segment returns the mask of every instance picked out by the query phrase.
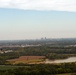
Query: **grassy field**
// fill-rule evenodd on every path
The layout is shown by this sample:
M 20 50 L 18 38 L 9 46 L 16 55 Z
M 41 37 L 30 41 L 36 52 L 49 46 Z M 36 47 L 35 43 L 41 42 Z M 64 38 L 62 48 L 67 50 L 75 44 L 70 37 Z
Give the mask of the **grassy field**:
M 0 65 L 0 70 L 5 70 L 14 69 L 19 67 L 23 67 L 21 66 L 12 66 Z
M 7 60 L 9 63 L 14 64 L 24 63 L 25 64 L 35 64 L 42 63 L 44 60 L 45 56 L 22 56 L 16 59 L 13 59 Z
M 76 73 L 67 73 L 65 74 L 56 74 L 59 75 L 76 75 Z
M 31 66 L 20 66 L 8 65 L 0 65 L 0 71 L 3 70 L 7 70 L 14 69 L 22 67 L 26 67 L 27 68 Z

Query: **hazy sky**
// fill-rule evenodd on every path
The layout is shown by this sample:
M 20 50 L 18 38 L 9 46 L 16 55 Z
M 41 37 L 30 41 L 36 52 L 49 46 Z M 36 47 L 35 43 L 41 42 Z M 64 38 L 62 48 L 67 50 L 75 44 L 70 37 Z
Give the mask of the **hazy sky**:
M 35 39 L 43 37 L 52 38 L 75 38 L 76 36 L 76 0 L 0 0 L 0 40 L 5 40 L 22 39 Z

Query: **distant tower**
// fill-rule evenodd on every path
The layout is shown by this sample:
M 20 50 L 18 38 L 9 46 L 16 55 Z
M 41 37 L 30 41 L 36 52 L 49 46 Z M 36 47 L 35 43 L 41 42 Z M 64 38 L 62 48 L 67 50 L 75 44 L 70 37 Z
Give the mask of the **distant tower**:
M 40 39 L 43 40 L 43 37 Z
M 47 39 L 46 36 L 45 39 Z
M 2 51 L 4 49 L 1 48 L 0 50 Z

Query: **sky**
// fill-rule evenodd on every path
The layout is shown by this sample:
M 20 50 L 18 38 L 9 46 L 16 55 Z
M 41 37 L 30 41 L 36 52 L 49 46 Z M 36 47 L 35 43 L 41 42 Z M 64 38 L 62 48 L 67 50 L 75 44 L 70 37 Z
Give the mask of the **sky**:
M 52 38 L 76 38 L 76 0 L 0 0 L 0 40 L 16 40 L 33 39 L 38 39 L 43 37 Z

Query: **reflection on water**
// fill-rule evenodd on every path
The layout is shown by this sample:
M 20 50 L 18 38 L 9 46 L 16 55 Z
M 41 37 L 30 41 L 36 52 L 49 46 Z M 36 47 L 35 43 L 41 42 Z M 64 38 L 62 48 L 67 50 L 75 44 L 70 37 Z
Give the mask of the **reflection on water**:
M 76 62 L 76 57 L 70 57 L 70 58 L 57 60 L 50 60 L 46 59 L 45 63 L 47 64 L 48 63 L 65 63 L 72 62 Z

